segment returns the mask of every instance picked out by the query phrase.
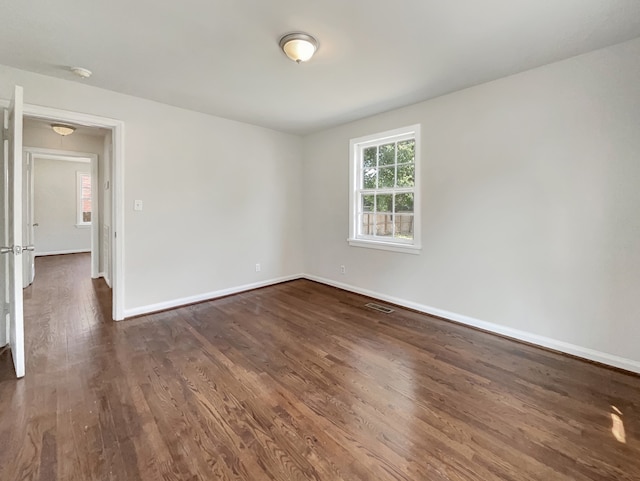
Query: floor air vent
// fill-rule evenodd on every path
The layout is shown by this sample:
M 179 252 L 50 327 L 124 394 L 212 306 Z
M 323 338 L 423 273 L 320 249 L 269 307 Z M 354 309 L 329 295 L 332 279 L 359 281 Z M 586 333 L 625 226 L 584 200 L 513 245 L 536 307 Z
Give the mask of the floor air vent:
M 388 314 L 394 311 L 395 310 L 388 307 L 374 303 L 368 303 L 364 306 L 374 310 L 375 310 Z

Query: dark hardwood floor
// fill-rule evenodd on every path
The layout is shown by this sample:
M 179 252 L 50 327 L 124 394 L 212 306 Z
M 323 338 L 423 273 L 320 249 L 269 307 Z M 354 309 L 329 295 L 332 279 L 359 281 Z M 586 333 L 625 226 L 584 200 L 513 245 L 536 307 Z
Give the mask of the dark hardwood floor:
M 640 481 L 640 378 L 401 309 L 386 315 L 362 307 L 369 299 L 305 280 L 295 281 L 119 323 L 110 322 L 110 292 L 102 281 L 90 281 L 89 255 L 37 258 L 37 281 L 25 291 L 27 355 L 27 378 L 15 381 L 9 354 L 0 355 L 0 481 L 38 480 L 376 480 L 536 480 Z

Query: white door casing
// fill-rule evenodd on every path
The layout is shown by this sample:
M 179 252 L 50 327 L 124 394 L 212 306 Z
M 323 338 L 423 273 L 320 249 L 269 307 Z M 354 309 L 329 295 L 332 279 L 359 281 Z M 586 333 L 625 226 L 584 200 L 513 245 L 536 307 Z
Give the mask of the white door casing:
M 29 152 L 24 151 L 23 154 L 23 240 L 25 245 L 35 246 L 34 227 L 34 211 L 33 200 L 34 196 L 33 191 L 34 182 L 33 177 L 33 159 Z M 25 288 L 33 283 L 35 274 L 35 254 L 33 250 L 26 250 L 22 252 L 23 270 L 23 287 Z

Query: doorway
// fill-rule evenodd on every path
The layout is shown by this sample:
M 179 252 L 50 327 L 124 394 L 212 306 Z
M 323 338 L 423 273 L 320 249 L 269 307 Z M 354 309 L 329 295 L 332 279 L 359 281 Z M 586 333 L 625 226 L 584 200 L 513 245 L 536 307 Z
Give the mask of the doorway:
M 103 190 L 96 187 L 97 191 L 104 191 L 103 214 L 110 219 L 108 232 L 95 232 L 95 226 L 92 238 L 97 245 L 101 243 L 105 244 L 103 255 L 108 252 L 110 257 L 108 261 L 111 271 L 106 279 L 112 287 L 112 320 L 124 320 L 124 278 L 123 274 L 124 260 L 124 254 L 123 175 L 124 151 L 124 123 L 119 120 L 28 104 L 24 104 L 23 110 L 25 118 L 47 122 L 68 124 L 85 128 L 95 128 L 107 130 L 110 134 L 110 142 L 106 142 L 105 157 L 107 153 L 110 158 L 108 162 L 104 162 L 104 167 L 108 173 L 108 185 L 103 185 Z M 100 259 L 92 262 L 92 275 L 94 272 L 94 264 L 100 265 Z M 95 272 L 96 278 L 100 272 Z
M 108 146 L 111 161 L 109 166 L 110 180 L 109 194 L 105 196 L 105 207 L 110 208 L 111 229 L 107 237 L 110 259 L 112 289 L 110 289 L 111 313 L 108 317 L 114 320 L 124 320 L 124 277 L 123 273 L 124 255 L 123 180 L 124 146 L 124 123 L 118 120 L 24 103 L 24 91 L 22 87 L 15 86 L 11 102 L 0 101 L 5 108 L 2 135 L 2 164 L 3 180 L 0 184 L 5 208 L 0 210 L 2 217 L 2 236 L 3 243 L 0 253 L 2 271 L 0 293 L 2 312 L 0 316 L 0 341 L 3 345 L 8 342 L 17 378 L 25 376 L 25 356 L 23 303 L 24 295 L 23 288 L 24 266 L 21 254 L 35 250 L 33 245 L 23 243 L 24 215 L 23 176 L 23 122 L 25 118 L 54 123 L 70 124 L 90 128 L 106 129 L 110 134 Z
M 111 287 L 110 245 L 109 239 L 100 236 L 100 232 L 110 230 L 111 221 L 108 209 L 104 209 L 104 200 L 108 199 L 109 191 L 103 187 L 111 182 L 105 175 L 104 163 L 109 161 L 102 154 L 98 155 L 95 149 L 91 152 L 66 151 L 28 146 L 23 148 L 24 180 L 24 227 L 23 238 L 26 244 L 33 245 L 35 250 L 23 256 L 24 268 L 23 286 L 27 287 L 33 282 L 35 273 L 34 257 L 91 252 L 91 278 L 103 277 Z M 28 122 L 25 118 L 24 138 L 26 146 L 33 137 L 29 132 Z M 111 142 L 105 136 L 99 143 Z

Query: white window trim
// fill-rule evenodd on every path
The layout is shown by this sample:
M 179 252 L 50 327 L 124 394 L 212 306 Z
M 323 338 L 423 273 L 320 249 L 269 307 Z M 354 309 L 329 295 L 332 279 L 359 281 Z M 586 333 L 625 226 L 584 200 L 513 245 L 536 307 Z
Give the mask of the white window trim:
M 350 140 L 350 153 L 349 214 L 349 234 L 348 243 L 352 246 L 378 249 L 415 254 L 419 254 L 421 249 L 421 227 L 420 174 L 421 146 L 420 123 L 409 126 L 387 131 Z M 358 207 L 359 173 L 359 165 L 362 149 L 368 146 L 379 144 L 387 139 L 401 140 L 402 137 L 415 138 L 415 157 L 414 162 L 415 168 L 414 203 L 414 237 L 412 242 L 393 240 L 387 238 L 375 239 L 368 237 L 358 237 L 357 212 Z
M 76 228 L 89 228 L 92 224 L 92 222 L 84 222 L 82 216 L 82 176 L 89 175 L 91 179 L 92 187 L 93 189 L 93 179 L 90 172 L 80 171 L 76 171 L 76 190 L 77 194 L 76 199 Z

